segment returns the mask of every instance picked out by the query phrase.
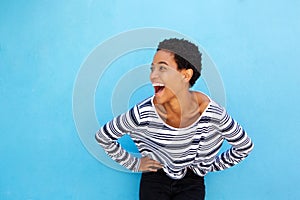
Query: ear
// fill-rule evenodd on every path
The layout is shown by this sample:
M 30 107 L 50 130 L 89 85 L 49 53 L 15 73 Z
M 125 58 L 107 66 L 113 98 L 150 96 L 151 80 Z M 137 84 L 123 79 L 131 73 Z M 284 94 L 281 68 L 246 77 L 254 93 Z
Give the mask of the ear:
M 183 77 L 187 82 L 189 82 L 193 75 L 193 70 L 191 69 L 186 69 L 182 71 Z

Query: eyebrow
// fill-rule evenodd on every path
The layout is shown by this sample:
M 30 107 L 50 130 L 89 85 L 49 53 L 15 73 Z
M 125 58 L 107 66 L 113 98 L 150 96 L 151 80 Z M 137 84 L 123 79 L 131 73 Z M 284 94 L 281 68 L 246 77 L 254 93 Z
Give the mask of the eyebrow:
M 161 61 L 156 64 L 163 64 L 167 65 L 169 64 L 164 61 Z M 151 63 L 152 67 L 154 64 L 155 63 Z

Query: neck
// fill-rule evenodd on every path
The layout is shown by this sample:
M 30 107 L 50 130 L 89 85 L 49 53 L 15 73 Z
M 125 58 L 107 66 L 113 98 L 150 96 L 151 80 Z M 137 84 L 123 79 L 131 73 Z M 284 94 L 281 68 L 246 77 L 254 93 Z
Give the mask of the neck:
M 186 92 L 181 93 L 162 105 L 167 115 L 173 115 L 177 116 L 181 118 L 195 112 L 195 111 L 198 112 L 199 105 L 197 100 L 193 92 L 188 91 Z
M 161 104 L 157 104 L 155 105 L 159 115 L 166 123 L 174 127 L 185 127 L 193 123 L 200 116 L 198 99 L 197 98 L 195 94 L 195 93 L 188 91 L 188 92 L 179 96 L 173 98 L 169 101 L 165 103 Z

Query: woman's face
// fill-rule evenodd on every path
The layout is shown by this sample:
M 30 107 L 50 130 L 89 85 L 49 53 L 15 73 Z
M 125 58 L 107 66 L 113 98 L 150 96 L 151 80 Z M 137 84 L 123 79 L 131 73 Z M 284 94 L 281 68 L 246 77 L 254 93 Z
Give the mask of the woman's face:
M 151 70 L 150 79 L 154 88 L 155 92 L 155 98 L 158 103 L 164 103 L 169 101 L 173 98 L 180 94 L 180 92 L 186 88 L 184 84 L 185 83 L 183 74 L 179 71 L 177 69 L 178 67 L 176 62 L 174 59 L 174 54 L 170 52 L 162 50 L 158 50 L 154 56 L 153 61 L 151 66 Z

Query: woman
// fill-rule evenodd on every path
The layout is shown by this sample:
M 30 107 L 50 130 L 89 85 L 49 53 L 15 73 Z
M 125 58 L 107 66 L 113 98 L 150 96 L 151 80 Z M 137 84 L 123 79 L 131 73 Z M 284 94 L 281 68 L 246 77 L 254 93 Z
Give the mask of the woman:
M 127 112 L 115 118 L 103 126 L 96 134 L 96 139 L 110 157 L 128 169 L 137 172 L 143 172 L 140 184 L 140 200 L 155 199 L 163 200 L 168 199 L 185 199 L 189 200 L 196 199 L 204 199 L 205 193 L 204 176 L 209 172 L 223 170 L 237 164 L 247 156 L 253 148 L 252 142 L 242 127 L 228 115 L 225 109 L 216 103 L 206 95 L 200 92 L 189 90 L 200 76 L 201 72 L 201 55 L 197 46 L 187 40 L 172 38 L 159 43 L 157 51 L 152 61 L 150 79 L 154 88 L 155 94 L 136 105 Z M 142 156 L 141 158 L 135 157 L 127 152 L 117 143 L 117 139 L 125 134 L 129 134 L 135 143 Z M 231 148 L 219 155 L 218 153 L 224 140 L 227 140 Z

